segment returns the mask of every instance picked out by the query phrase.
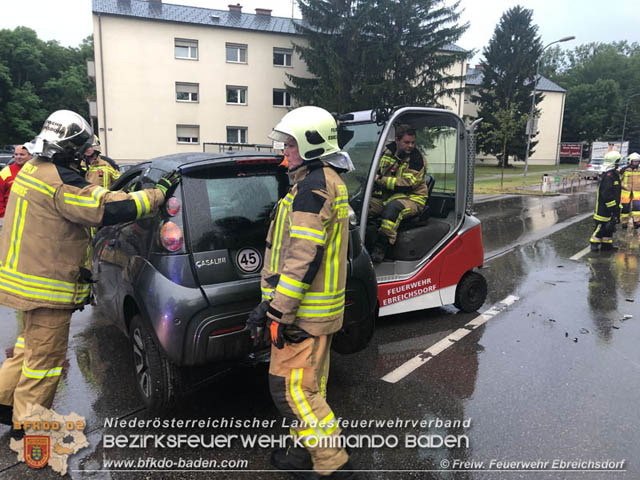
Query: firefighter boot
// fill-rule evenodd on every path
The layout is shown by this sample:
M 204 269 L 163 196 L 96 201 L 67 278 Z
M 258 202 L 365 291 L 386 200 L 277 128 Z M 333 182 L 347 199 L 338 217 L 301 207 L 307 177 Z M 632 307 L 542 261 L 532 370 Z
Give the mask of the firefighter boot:
M 313 470 L 313 463 L 307 448 L 290 446 L 285 448 L 280 448 L 273 451 L 271 455 L 271 464 L 280 470 L 290 471 L 295 470 Z
M 371 254 L 371 259 L 374 264 L 379 264 L 384 260 L 389 243 L 387 238 L 385 235 L 379 234 Z
M 617 251 L 618 249 L 618 247 L 613 245 L 612 243 L 602 243 L 601 247 L 601 251 Z
M 590 242 L 591 252 L 598 252 L 600 249 L 600 243 Z

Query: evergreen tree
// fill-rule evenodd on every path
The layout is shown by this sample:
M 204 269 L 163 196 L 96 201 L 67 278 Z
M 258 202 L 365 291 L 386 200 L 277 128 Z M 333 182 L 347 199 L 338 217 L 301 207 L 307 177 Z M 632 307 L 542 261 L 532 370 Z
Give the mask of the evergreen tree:
M 448 73 L 449 67 L 467 57 L 467 53 L 451 47 L 469 26 L 456 23 L 460 19 L 459 1 L 448 7 L 443 0 L 299 0 L 299 7 L 305 20 L 297 25 L 298 30 L 306 39 L 307 45 L 296 44 L 295 48 L 305 63 L 312 77 L 297 77 L 290 74 L 288 90 L 299 104 L 312 104 L 340 112 L 370 108 L 382 105 L 414 104 L 436 106 L 441 97 L 455 93 L 447 84 L 460 78 Z
M 541 54 L 542 45 L 537 33 L 537 26 L 532 24 L 532 11 L 516 5 L 503 14 L 488 45 L 483 51 L 484 58 L 480 62 L 484 77 L 479 93 L 474 99 L 479 106 L 478 116 L 484 119 L 478 128 L 478 149 L 487 154 L 507 153 L 502 159 L 507 167 L 509 156 L 515 156 L 524 160 L 527 140 L 526 131 L 526 122 L 520 122 L 517 134 L 510 138 L 505 146 L 503 141 L 493 133 L 499 129 L 496 112 L 507 110 L 514 111 L 517 118 L 530 116 L 532 88 L 532 81 L 535 75 L 536 63 Z M 538 91 L 536 97 L 536 105 L 543 97 Z M 537 142 L 531 141 L 530 154 Z

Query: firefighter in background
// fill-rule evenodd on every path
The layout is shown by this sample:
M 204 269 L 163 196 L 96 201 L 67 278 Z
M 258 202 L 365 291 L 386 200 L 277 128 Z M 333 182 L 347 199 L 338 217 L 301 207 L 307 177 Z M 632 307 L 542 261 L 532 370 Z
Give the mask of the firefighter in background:
M 426 204 L 428 193 L 428 189 L 425 183 L 426 164 L 421 154 L 415 146 L 416 138 L 416 130 L 405 124 L 395 126 L 395 141 L 387 145 L 380 162 L 368 213 L 370 221 L 380 222 L 376 239 L 371 255 L 373 262 L 378 263 L 383 262 L 388 246 L 395 244 L 398 229 L 402 220 L 416 215 L 422 211 Z
M 602 175 L 597 193 L 595 213 L 593 217 L 595 222 L 595 229 L 590 238 L 591 251 L 606 250 L 613 250 L 613 235 L 615 232 L 615 224 L 620 222 L 621 206 L 621 185 L 618 167 L 622 157 L 620 153 L 616 151 L 611 151 L 606 154 L 604 158 L 604 165 L 607 170 Z
M 180 177 L 176 172 L 163 176 L 154 188 L 131 193 L 113 192 L 87 182 L 80 170 L 80 153 L 93 138 L 91 128 L 81 116 L 71 111 L 61 110 L 49 115 L 35 141 L 34 153 L 38 156 L 26 163 L 15 179 L 5 218 L 5 227 L 0 236 L 0 304 L 22 311 L 24 325 L 15 344 L 13 357 L 6 360 L 0 369 L 0 423 L 10 424 L 26 416 L 28 404 L 39 404 L 47 408 L 51 407 L 66 355 L 70 319 L 73 311 L 84 306 L 89 294 L 91 275 L 85 262 L 89 239 L 87 226 L 108 225 L 130 221 L 154 212 L 163 204 Z M 24 431 L 11 428 L 12 438 L 20 439 Z
M 84 157 L 86 164 L 86 172 L 85 177 L 88 182 L 110 190 L 112 185 L 120 176 L 119 166 L 111 159 L 105 156 L 101 155 L 101 145 L 98 137 L 94 136 L 91 145 L 87 147 L 84 153 Z
M 634 229 L 640 228 L 640 155 L 635 152 L 628 156 L 629 164 L 622 171 L 621 179 L 622 183 L 621 201 L 622 205 L 622 211 L 620 219 L 622 228 L 626 230 L 630 214 L 633 222 Z
M 351 468 L 348 455 L 344 448 L 322 445 L 328 441 L 335 441 L 340 433 L 335 416 L 325 399 L 329 368 L 329 355 L 332 337 L 342 326 L 344 312 L 348 241 L 348 189 L 338 173 L 354 170 L 349 156 L 338 148 L 336 122 L 329 112 L 317 107 L 305 106 L 287 113 L 269 135 L 272 140 L 284 142 L 289 174 L 292 184 L 290 191 L 278 204 L 268 232 L 264 264 L 261 274 L 262 303 L 251 312 L 247 324 L 255 341 L 259 342 L 265 327 L 272 343 L 269 376 L 270 391 L 277 408 L 290 425 L 298 424 L 290 430 L 307 448 L 291 446 L 273 451 L 270 462 L 278 469 L 293 471 L 295 478 L 314 479 L 357 479 L 357 475 Z

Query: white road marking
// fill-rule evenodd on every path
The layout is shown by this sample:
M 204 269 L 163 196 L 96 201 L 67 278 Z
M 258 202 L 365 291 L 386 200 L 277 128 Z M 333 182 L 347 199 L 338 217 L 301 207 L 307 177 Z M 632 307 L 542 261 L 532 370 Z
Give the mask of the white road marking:
M 396 383 L 433 358 L 463 338 L 476 328 L 485 323 L 506 308 L 519 300 L 519 297 L 510 295 L 484 313 L 475 318 L 463 327 L 453 332 L 449 335 L 428 348 L 418 355 L 409 360 L 383 377 L 382 380 L 391 383 Z
M 588 246 L 574 255 L 575 256 L 570 257 L 570 260 L 572 260 L 576 261 L 580 259 L 590 251 L 591 247 L 589 246 Z

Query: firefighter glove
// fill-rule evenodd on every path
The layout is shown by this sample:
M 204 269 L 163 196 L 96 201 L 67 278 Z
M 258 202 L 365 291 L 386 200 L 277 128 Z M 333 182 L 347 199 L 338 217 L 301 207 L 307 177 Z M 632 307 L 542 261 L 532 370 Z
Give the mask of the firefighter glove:
M 285 343 L 284 334 L 285 329 L 287 325 L 274 320 L 270 320 L 268 324 L 272 343 L 276 348 L 281 349 L 283 348 Z
M 181 181 L 181 176 L 179 170 L 174 170 L 170 172 L 163 175 L 155 186 L 155 188 L 160 189 L 166 198 L 170 195 L 175 188 Z
M 259 345 L 263 341 L 267 319 L 266 313 L 269 306 L 269 301 L 263 301 L 251 311 L 247 319 L 246 324 L 250 331 L 254 346 Z

